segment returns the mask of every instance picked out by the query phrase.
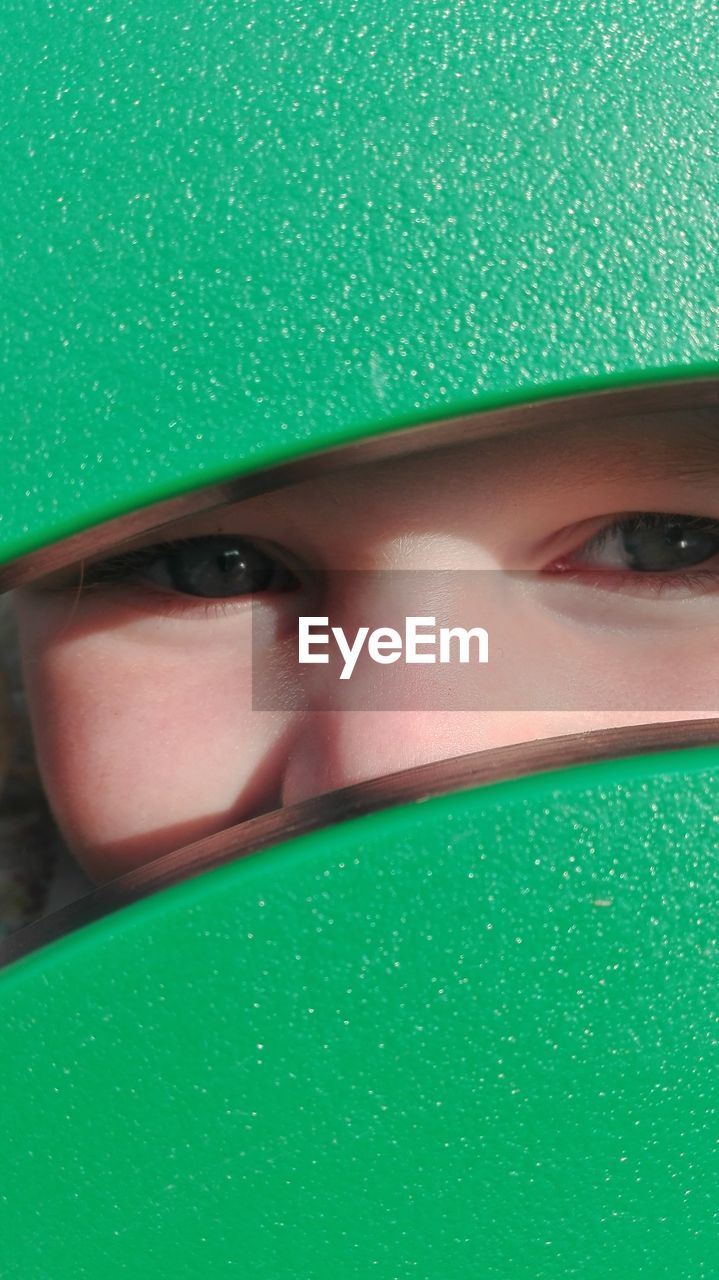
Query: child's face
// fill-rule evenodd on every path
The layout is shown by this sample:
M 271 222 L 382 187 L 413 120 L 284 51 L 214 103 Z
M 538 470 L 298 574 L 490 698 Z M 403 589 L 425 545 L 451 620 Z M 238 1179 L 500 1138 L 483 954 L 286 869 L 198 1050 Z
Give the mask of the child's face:
M 719 634 L 719 438 L 707 409 L 614 420 L 600 430 L 579 424 L 494 437 L 440 451 L 355 467 L 185 519 L 84 565 L 82 590 L 75 570 L 17 592 L 25 668 L 41 769 L 54 811 L 67 840 L 90 873 L 100 881 L 266 810 L 399 769 L 486 748 L 586 729 L 717 714 L 716 657 Z M 489 620 L 490 664 L 461 672 L 463 681 L 481 680 L 492 693 L 490 710 L 438 704 L 430 667 L 358 663 L 348 704 L 320 710 L 336 667 L 309 667 L 310 704 L 253 708 L 250 662 L 252 610 L 264 636 L 261 661 L 273 660 L 279 688 L 296 651 L 297 615 L 326 615 L 352 639 L 358 626 L 393 626 L 398 620 L 392 585 L 412 579 L 393 570 L 437 571 L 427 599 L 427 573 L 418 576 L 424 595 L 399 611 L 427 615 L 445 609 L 448 622 L 467 623 L 467 570 L 485 569 L 482 604 L 470 625 Z M 369 693 L 363 710 L 362 682 L 392 677 L 384 707 Z M 384 571 L 343 577 L 332 570 Z

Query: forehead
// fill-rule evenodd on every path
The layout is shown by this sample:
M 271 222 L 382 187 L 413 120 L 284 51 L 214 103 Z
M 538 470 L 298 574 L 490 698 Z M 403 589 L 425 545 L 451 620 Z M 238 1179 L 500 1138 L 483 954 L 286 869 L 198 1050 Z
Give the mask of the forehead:
M 501 429 L 445 444 L 408 449 L 399 456 L 370 460 L 337 458 L 337 465 L 327 471 L 237 502 L 248 513 L 299 515 L 319 522 L 330 517 L 335 523 L 383 521 L 394 509 L 414 514 L 419 522 L 431 522 L 433 512 L 454 502 L 456 515 L 463 514 L 472 495 L 481 496 L 496 508 L 516 494 L 549 489 L 606 487 L 641 478 L 645 484 L 667 480 L 715 481 L 719 464 L 719 409 L 701 408 L 629 413 L 599 421 L 583 420 L 518 424 L 514 430 Z M 511 506 L 506 509 L 509 521 L 513 515 Z
M 362 493 L 372 494 L 375 508 L 384 500 L 408 500 L 413 491 L 421 501 L 424 490 L 461 492 L 480 475 L 490 474 L 508 489 L 517 484 L 565 475 L 571 485 L 582 470 L 596 478 L 599 467 L 606 480 L 640 467 L 644 477 L 665 475 L 668 468 L 698 478 L 716 467 L 719 448 L 719 391 L 714 379 L 698 380 L 559 399 L 432 423 L 337 448 L 146 507 L 53 544 L 0 569 L 0 589 L 8 589 L 125 542 L 168 528 L 173 523 L 239 503 L 256 510 L 306 511 L 323 503 L 331 508 Z

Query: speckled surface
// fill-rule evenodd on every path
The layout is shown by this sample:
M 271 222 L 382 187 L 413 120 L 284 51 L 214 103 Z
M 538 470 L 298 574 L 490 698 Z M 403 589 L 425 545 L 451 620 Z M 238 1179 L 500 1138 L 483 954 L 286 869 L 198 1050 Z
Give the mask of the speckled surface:
M 5 4 L 0 26 L 3 90 L 0 120 L 3 369 L 2 380 L 0 559 L 6 559 L 111 515 L 207 482 L 389 427 L 554 394 L 717 370 L 716 5 L 707 0 L 470 0 L 446 5 L 417 0 L 299 3 L 139 0 Z
M 706 748 L 528 778 L 357 819 L 204 875 L 112 915 L 20 962 L 0 975 L 4 1060 L 0 1081 L 0 1270 L 4 1280 L 243 1276 L 251 1280 L 508 1280 L 711 1280 L 717 1270 L 719 1160 L 719 1038 L 717 1034 L 719 748 Z

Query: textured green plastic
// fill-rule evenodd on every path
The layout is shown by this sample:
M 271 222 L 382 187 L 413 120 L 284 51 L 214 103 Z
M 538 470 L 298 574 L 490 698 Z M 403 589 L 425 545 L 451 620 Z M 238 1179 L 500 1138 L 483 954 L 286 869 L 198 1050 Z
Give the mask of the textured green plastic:
M 115 515 L 198 486 L 388 429 L 479 409 L 577 392 L 717 372 L 715 92 L 719 13 L 713 0 L 469 0 L 446 5 L 420 0 L 315 0 L 311 3 L 193 0 L 6 0 L 0 20 L 0 129 L 2 272 L 0 317 L 5 343 L 2 375 L 0 561 Z
M 719 1166 L 719 1037 L 717 1033 L 719 747 L 581 767 L 430 800 L 346 822 L 185 882 L 86 927 L 19 962 L 0 976 L 3 1066 L 0 1076 L 0 1272 L 5 1280 L 245 1277 L 250 1280 L 560 1280 L 709 1280 L 717 1275 Z

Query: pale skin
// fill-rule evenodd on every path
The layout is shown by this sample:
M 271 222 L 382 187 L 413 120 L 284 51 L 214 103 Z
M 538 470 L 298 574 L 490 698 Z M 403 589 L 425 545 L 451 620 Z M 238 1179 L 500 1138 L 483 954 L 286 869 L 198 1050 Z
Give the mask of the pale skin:
M 532 430 L 346 469 L 191 517 L 119 547 L 77 569 L 16 592 L 26 679 L 42 776 L 55 816 L 70 847 L 91 876 L 101 882 L 251 816 L 399 769 L 489 748 L 588 729 L 717 715 L 716 664 L 719 609 L 719 440 L 707 409 L 614 420 L 601 431 L 581 425 Z M 493 655 L 487 668 L 463 668 L 462 694 L 445 697 L 435 668 L 357 664 L 347 697 L 336 700 L 337 669 L 319 665 L 302 674 L 303 705 L 283 697 L 295 680 L 297 614 L 325 614 L 344 628 L 394 626 L 401 614 L 442 610 L 450 623 L 488 623 Z M 251 676 L 253 610 L 256 661 L 270 669 L 271 705 L 258 703 Z M 421 599 L 403 594 L 412 576 L 398 570 L 421 570 Z M 479 580 L 484 584 L 479 620 L 471 610 Z M 252 571 L 238 576 L 238 556 Z

